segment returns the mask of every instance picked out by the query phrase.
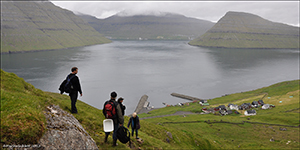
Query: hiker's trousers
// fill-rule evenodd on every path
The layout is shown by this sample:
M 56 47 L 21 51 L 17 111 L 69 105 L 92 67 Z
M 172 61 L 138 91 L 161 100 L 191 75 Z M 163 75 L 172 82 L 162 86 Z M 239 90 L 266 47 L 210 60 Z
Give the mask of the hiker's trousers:
M 76 104 L 78 96 L 78 92 L 76 91 L 77 92 L 73 91 L 69 93 L 69 94 L 71 101 L 71 112 L 74 113 L 79 113 L 77 111 Z
M 132 138 L 134 134 L 134 131 L 136 131 L 136 137 L 138 137 L 138 129 L 132 129 Z
M 120 125 L 119 124 L 119 123 L 115 124 L 114 125 L 113 138 L 113 140 L 117 140 L 117 131 Z M 110 133 L 111 132 L 106 132 L 104 133 L 108 136 Z

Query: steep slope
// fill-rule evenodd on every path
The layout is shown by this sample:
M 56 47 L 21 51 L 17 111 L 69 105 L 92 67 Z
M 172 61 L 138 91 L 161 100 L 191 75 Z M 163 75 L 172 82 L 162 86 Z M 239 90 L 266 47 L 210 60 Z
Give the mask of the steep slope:
M 165 39 L 192 39 L 197 37 L 203 34 L 208 30 L 215 24 L 212 22 L 193 18 L 189 18 L 182 15 L 167 13 L 161 13 L 161 15 L 144 15 L 126 16 L 122 16 L 118 14 L 105 19 L 98 19 L 94 17 L 86 15 L 78 15 L 83 19 L 99 32 L 109 38 L 114 39 Z
M 69 130 L 74 129 L 80 132 L 89 134 L 96 143 L 99 149 L 112 149 L 112 133 L 109 137 L 107 145 L 104 141 L 105 134 L 103 130 L 103 121 L 105 118 L 102 111 L 79 100 L 77 101 L 76 105 L 78 109 L 78 114 L 70 114 L 70 100 L 68 95 L 49 92 L 45 92 L 35 88 L 34 86 L 26 82 L 13 73 L 6 72 L 0 69 L 1 89 L 1 122 L 1 131 L 0 129 L 1 140 L 0 147 L 9 148 L 9 146 L 30 145 L 40 145 L 39 150 L 44 148 L 49 149 L 54 148 L 65 149 L 65 147 L 72 149 L 92 149 L 87 141 L 79 143 L 82 136 L 71 134 Z M 183 135 L 184 133 L 171 128 L 165 128 L 159 125 L 146 122 L 141 120 L 141 128 L 139 131 L 139 137 L 145 141 L 141 144 L 136 139 L 132 138 L 132 148 L 151 149 L 193 149 L 197 148 L 204 149 L 219 149 L 214 143 L 203 138 L 194 139 L 188 135 Z M 120 144 L 115 148 L 120 149 L 130 149 L 129 145 L 118 142 Z M 172 139 L 168 135 L 166 131 L 170 131 L 176 139 Z M 124 124 L 127 125 L 129 118 L 128 116 L 124 116 Z M 190 145 L 196 140 L 200 146 Z M 78 120 L 82 127 L 80 127 L 75 119 L 69 119 L 74 117 Z M 64 138 L 65 140 L 58 141 L 59 138 Z M 168 136 L 170 138 L 168 143 L 166 140 Z M 48 124 L 49 120 L 52 123 Z
M 280 23 L 272 22 L 255 15 L 247 13 L 239 12 L 229 12 L 223 17 L 208 31 L 205 34 L 198 38 L 189 42 L 190 45 L 209 47 L 235 48 L 284 48 L 299 49 L 299 27 L 295 27 Z
M 258 115 L 247 117 L 241 115 L 235 114 L 223 116 L 210 114 L 204 115 L 191 114 L 182 116 L 181 115 L 150 119 L 141 119 L 141 128 L 139 131 L 139 137 L 143 139 L 144 143 L 139 143 L 136 139 L 132 138 L 132 149 L 235 149 L 298 149 L 299 145 L 299 80 L 294 80 L 280 83 L 267 87 L 251 91 L 227 95 L 209 101 L 211 108 L 216 105 L 232 103 L 239 104 L 256 100 L 264 97 L 263 102 L 276 105 L 275 109 L 263 110 L 256 108 Z M 66 112 L 58 111 L 59 115 L 69 119 L 70 115 L 70 101 L 68 96 L 63 94 L 41 91 L 12 73 L 8 73 L 0 69 L 1 89 L 1 128 L 0 132 L 1 136 L 1 140 L 0 147 L 5 149 L 9 146 L 30 145 L 37 144 L 48 128 L 55 128 L 56 132 L 61 132 L 70 127 L 56 119 L 58 114 L 52 111 L 51 109 L 57 110 L 57 106 Z M 110 135 L 107 145 L 103 142 L 105 134 L 103 130 L 103 120 L 105 119 L 102 111 L 79 100 L 75 103 L 78 109 L 78 114 L 72 114 L 96 143 L 99 149 L 112 149 L 112 139 Z M 191 104 L 178 107 L 167 107 L 153 110 L 146 114 L 139 114 L 140 118 L 174 113 L 180 111 L 200 112 L 202 108 L 208 106 L 202 106 L 197 103 L 189 103 Z M 87 149 L 78 147 L 77 137 L 69 134 L 60 134 L 55 137 L 48 137 L 49 142 L 53 142 L 55 138 L 61 137 L 73 141 L 71 145 L 62 141 L 58 141 L 60 148 L 67 147 L 79 149 Z M 44 116 L 45 112 L 52 116 L 55 120 L 55 124 L 49 125 L 47 123 L 48 118 Z M 123 144 L 120 141 L 116 149 L 130 149 L 128 144 Z M 125 125 L 128 123 L 129 117 L 125 116 Z M 279 128 L 286 128 L 287 130 L 281 132 Z M 48 105 L 56 105 L 50 108 L 50 114 Z M 81 127 L 76 126 L 78 130 L 82 131 Z M 58 124 L 64 128 L 56 128 Z M 275 139 L 273 142 L 269 139 Z M 264 96 L 267 92 L 268 96 Z
M 1 14 L 1 34 L 2 46 L 1 53 L 5 53 L 25 51 L 56 49 L 89 45 L 107 43 L 111 41 L 104 37 L 80 18 L 75 15 L 70 11 L 62 9 L 47 1 L 40 2 L 32 1 L 27 2 L 25 1 L 5 1 L 1 2 L 2 7 Z

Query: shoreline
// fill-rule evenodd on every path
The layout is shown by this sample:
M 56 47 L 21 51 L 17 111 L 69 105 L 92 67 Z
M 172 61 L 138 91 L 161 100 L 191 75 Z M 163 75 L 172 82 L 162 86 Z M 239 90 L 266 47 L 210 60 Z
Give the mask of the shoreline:
M 50 51 L 63 50 L 67 50 L 73 48 L 80 48 L 88 46 L 104 44 L 108 44 L 114 42 L 113 41 L 106 43 L 102 43 L 87 45 L 80 46 L 70 47 L 55 49 L 49 49 L 37 50 L 33 50 L 19 51 L 15 51 L 3 52 L 1 51 L 0 55 L 3 55 L 1 54 L 6 55 L 13 54 L 28 53 L 41 52 L 46 51 Z
M 143 95 L 139 101 L 134 112 L 136 112 L 138 114 L 147 113 L 151 111 L 157 109 L 161 109 L 159 108 L 154 108 L 148 105 L 151 103 L 147 101 L 148 97 L 147 95 Z M 208 100 L 202 99 L 195 97 L 190 96 L 176 93 L 172 93 L 171 96 L 172 96 L 183 99 L 184 100 L 188 100 L 193 102 L 194 101 L 206 101 Z M 126 116 L 131 116 L 131 114 L 130 114 Z M 165 107 L 160 107 L 163 108 Z
M 200 45 L 190 44 L 190 42 L 188 42 L 188 45 L 193 46 L 206 48 L 210 48 L 223 49 L 257 49 L 272 50 L 272 49 L 275 50 L 285 49 L 292 50 L 300 50 L 300 46 L 299 48 L 269 48 L 263 47 L 265 48 L 261 47 L 263 48 L 255 47 L 250 48 L 252 47 L 231 47 L 215 46 L 206 46 Z

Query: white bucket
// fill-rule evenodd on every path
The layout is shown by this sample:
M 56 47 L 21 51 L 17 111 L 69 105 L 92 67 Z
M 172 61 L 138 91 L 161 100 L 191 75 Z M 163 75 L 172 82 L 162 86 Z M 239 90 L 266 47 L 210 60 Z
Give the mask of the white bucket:
M 107 119 L 103 120 L 103 126 L 104 132 L 112 132 L 114 129 L 113 120 L 111 119 Z

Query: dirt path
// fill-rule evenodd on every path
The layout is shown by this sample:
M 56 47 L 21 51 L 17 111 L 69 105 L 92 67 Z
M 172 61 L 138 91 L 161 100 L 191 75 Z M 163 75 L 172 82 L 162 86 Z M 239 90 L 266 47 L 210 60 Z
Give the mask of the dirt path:
M 140 118 L 140 120 L 148 119 L 157 118 L 165 117 L 178 115 L 182 115 L 195 114 L 199 114 L 197 113 L 190 112 L 184 111 L 178 111 L 173 114 L 165 115 L 156 116 L 148 117 Z

